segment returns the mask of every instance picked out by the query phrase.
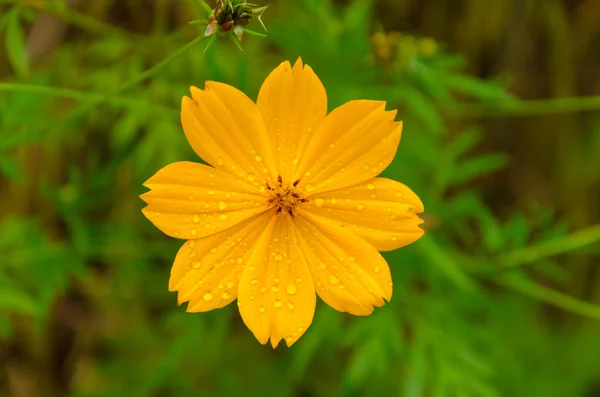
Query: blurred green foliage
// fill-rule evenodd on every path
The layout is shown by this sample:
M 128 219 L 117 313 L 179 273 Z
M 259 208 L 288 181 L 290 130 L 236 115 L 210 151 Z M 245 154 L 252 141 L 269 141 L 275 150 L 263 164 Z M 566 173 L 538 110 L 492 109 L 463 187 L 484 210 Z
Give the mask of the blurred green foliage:
M 0 395 L 23 396 L 342 396 L 519 396 L 534 397 L 595 396 L 600 392 L 600 305 L 596 270 L 600 237 L 598 198 L 600 139 L 599 111 L 552 120 L 552 114 L 599 108 L 597 98 L 524 101 L 506 90 L 510 72 L 482 80 L 468 73 L 466 58 L 449 50 L 446 43 L 425 36 L 440 34 L 442 28 L 431 21 L 456 23 L 460 18 L 447 12 L 449 2 L 428 0 L 435 7 L 408 31 L 393 24 L 394 17 L 407 21 L 412 2 L 302 0 L 273 2 L 265 15 L 268 38 L 244 37 L 242 53 L 231 42 L 219 41 L 205 54 L 198 44 L 204 28 L 185 24 L 206 16 L 196 1 L 91 2 L 73 10 L 64 0 L 0 2 L 0 38 L 4 44 L 0 61 L 0 204 Z M 202 86 L 205 80 L 224 81 L 255 97 L 268 71 L 284 60 L 300 57 L 315 69 L 327 89 L 330 109 L 356 98 L 387 100 L 389 108 L 399 108 L 405 127 L 398 155 L 384 175 L 407 183 L 424 200 L 427 233 L 422 240 L 402 250 L 386 253 L 395 283 L 394 299 L 369 317 L 355 318 L 319 304 L 312 327 L 291 349 L 262 347 L 241 322 L 235 305 L 207 314 L 187 314 L 167 288 L 170 266 L 180 243 L 163 235 L 140 214 L 142 182 L 169 162 L 197 159 L 185 139 L 179 123 L 179 102 L 191 85 Z M 549 25 L 565 34 L 567 19 L 562 1 L 540 1 Z M 462 22 L 508 14 L 498 1 L 490 1 L 490 13 L 476 15 L 482 3 L 464 0 Z M 538 191 L 541 178 L 520 178 L 537 165 L 541 173 L 552 158 L 552 188 L 562 193 L 547 198 Z M 510 120 L 493 123 L 479 117 L 510 115 L 546 114 L 550 120 L 532 117 L 523 123 L 533 128 L 517 130 Z M 481 40 L 502 36 L 502 20 L 479 23 Z M 583 139 L 547 134 L 555 123 Z M 481 48 L 459 36 L 455 46 L 466 51 Z M 557 82 L 565 76 L 559 55 L 554 56 Z M 547 157 L 551 139 L 560 150 Z M 521 94 L 523 85 L 513 83 L 510 90 Z M 529 14 L 532 1 L 524 1 L 525 15 Z M 591 30 L 587 34 L 600 41 L 599 31 Z M 591 14 L 600 10 L 581 2 Z M 554 94 L 576 94 L 562 90 L 549 90 Z

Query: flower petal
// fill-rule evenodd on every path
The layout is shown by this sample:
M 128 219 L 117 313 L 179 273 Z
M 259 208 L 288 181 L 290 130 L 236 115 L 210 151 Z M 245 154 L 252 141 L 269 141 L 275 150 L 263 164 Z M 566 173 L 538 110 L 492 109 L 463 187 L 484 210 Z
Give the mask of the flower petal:
M 219 169 L 227 172 L 250 184 L 264 186 L 266 177 L 276 178 L 275 167 L 271 147 L 263 119 L 258 108 L 247 96 L 237 89 L 226 84 L 215 82 L 206 82 L 205 91 L 191 86 L 192 98 L 186 97 L 182 98 L 181 120 L 186 137 L 197 154 L 208 163 Z
M 327 192 L 311 196 L 309 201 L 315 205 L 309 209 L 311 213 L 318 215 L 323 222 L 331 222 L 361 237 L 380 251 L 387 251 L 396 249 L 409 244 L 420 238 L 424 232 L 419 226 L 424 221 L 416 215 L 424 211 L 423 204 L 417 195 L 405 185 L 393 180 L 382 178 L 375 178 L 359 185 L 344 189 Z
M 262 214 L 243 222 L 235 228 L 231 228 L 214 235 L 200 239 L 187 241 L 179 250 L 172 268 L 169 283 L 169 290 L 178 292 L 178 304 L 189 301 L 187 312 L 202 312 L 225 306 L 237 298 L 238 284 L 243 267 L 247 261 L 253 247 L 270 220 L 270 214 Z
M 270 74 L 263 84 L 258 95 L 257 104 L 267 125 L 268 132 L 272 146 L 278 171 L 285 181 L 293 181 L 292 177 L 295 173 L 301 157 L 318 126 L 325 118 L 327 111 L 327 98 L 325 90 L 320 80 L 308 65 L 303 66 L 301 59 L 298 59 L 293 68 L 288 61 L 283 63 Z
M 330 113 L 316 131 L 294 176 L 295 180 L 303 177 L 301 185 L 309 195 L 355 185 L 374 178 L 390 164 L 396 152 L 401 135 L 402 122 L 394 122 L 396 111 L 385 112 L 385 102 L 359 100 L 346 103 Z
M 163 168 L 143 184 L 152 190 L 139 196 L 149 205 L 141 211 L 157 227 L 169 236 L 191 240 L 212 235 L 231 227 L 257 214 L 267 210 L 266 200 L 259 192 L 229 174 L 206 165 L 190 162 L 177 162 Z
M 260 239 L 242 273 L 238 294 L 238 303 L 241 315 L 245 323 L 259 341 L 264 344 L 270 339 L 272 346 L 276 347 L 282 338 L 289 347 L 303 334 L 312 322 L 316 303 L 316 297 L 312 277 L 299 246 L 297 236 L 294 232 L 291 218 L 286 215 L 274 216 Z
M 373 306 L 382 306 L 385 300 L 390 301 L 392 294 L 392 285 L 391 276 L 388 264 L 375 248 L 356 235 L 334 224 L 323 222 L 309 213 L 303 211 L 296 218 L 294 222 L 300 236 L 300 248 L 306 259 L 315 283 L 316 292 L 327 304 L 339 311 L 348 312 L 355 315 L 367 315 L 373 312 Z

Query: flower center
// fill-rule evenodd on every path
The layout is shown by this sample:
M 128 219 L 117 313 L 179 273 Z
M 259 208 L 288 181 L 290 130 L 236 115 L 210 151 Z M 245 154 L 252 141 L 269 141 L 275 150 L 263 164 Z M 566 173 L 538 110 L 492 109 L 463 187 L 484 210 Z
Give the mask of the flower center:
M 276 183 L 271 183 L 267 182 L 266 186 L 267 200 L 270 206 L 276 208 L 276 214 L 285 213 L 289 214 L 292 218 L 295 217 L 295 208 L 301 203 L 309 202 L 302 195 L 296 187 L 301 180 L 297 180 L 291 184 L 284 183 L 281 176 L 278 176 L 278 179 Z

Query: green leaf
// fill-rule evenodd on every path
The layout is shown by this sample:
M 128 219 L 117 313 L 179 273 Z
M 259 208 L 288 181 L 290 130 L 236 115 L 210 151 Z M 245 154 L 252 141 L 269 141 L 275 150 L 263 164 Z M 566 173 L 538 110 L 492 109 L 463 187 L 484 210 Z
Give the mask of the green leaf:
M 476 99 L 487 100 L 498 100 L 515 99 L 512 95 L 508 93 L 505 89 L 487 81 L 480 80 L 476 78 L 464 75 L 452 74 L 440 74 L 440 81 L 444 83 L 451 91 L 467 95 Z
M 17 160 L 13 158 L 9 158 L 4 155 L 0 159 L 0 172 L 16 182 L 23 183 L 25 182 L 25 176 L 20 168 Z
M 31 297 L 22 291 L 5 285 L 0 288 L 0 310 L 6 310 L 26 314 L 34 314 L 38 311 L 37 302 Z
M 469 158 L 454 168 L 451 179 L 451 183 L 455 184 L 462 183 L 503 168 L 508 164 L 509 157 L 504 154 L 494 153 L 496 154 L 488 154 L 476 157 Z
M 8 20 L 6 35 L 6 46 L 8 58 L 17 75 L 25 75 L 28 73 L 29 69 L 27 57 L 26 46 L 24 35 L 20 21 L 19 15 L 17 11 L 13 11 Z

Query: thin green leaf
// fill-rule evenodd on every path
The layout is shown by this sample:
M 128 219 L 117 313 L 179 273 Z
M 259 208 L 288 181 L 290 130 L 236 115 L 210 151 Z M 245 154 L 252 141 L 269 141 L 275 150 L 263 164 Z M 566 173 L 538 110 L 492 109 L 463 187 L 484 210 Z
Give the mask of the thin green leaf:
M 26 75 L 29 70 L 27 56 L 25 39 L 18 12 L 12 12 L 8 20 L 6 35 L 6 46 L 8 58 L 16 73 L 20 75 Z

